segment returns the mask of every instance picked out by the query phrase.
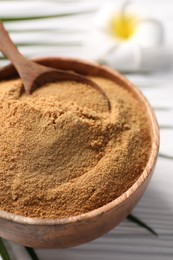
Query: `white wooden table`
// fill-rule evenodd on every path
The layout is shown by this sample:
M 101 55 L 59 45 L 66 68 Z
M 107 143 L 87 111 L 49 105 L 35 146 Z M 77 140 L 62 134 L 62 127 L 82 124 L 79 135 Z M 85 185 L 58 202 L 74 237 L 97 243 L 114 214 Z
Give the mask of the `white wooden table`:
M 161 140 L 160 153 L 155 171 L 153 177 L 145 194 L 132 213 L 138 217 L 149 225 L 157 232 L 159 236 L 155 237 L 144 229 L 126 220 L 115 229 L 102 237 L 94 241 L 76 248 L 61 250 L 57 249 L 51 250 L 44 250 L 40 249 L 36 250 L 40 260 L 89 260 L 87 259 L 95 260 L 99 259 L 108 260 L 147 260 L 151 259 L 164 260 L 173 260 L 173 68 L 168 70 L 161 71 L 151 74 L 146 74 L 126 75 L 129 79 L 139 87 L 149 100 L 156 113 L 160 127 Z M 91 20 L 101 1 L 97 0 L 89 1 L 85 0 L 81 1 L 65 0 L 59 1 L 53 0 L 48 3 L 45 1 L 21 1 L 0 1 L 0 17 L 17 16 L 17 14 L 26 16 L 35 15 L 55 14 L 65 12 L 67 13 L 79 11 L 78 15 L 32 21 L 6 23 L 6 28 L 10 30 L 13 38 L 16 42 L 25 44 L 20 50 L 27 56 L 55 55 L 60 56 L 85 57 L 85 53 L 83 44 L 86 32 L 91 24 Z M 154 11 L 159 13 L 164 21 L 166 32 L 166 39 L 169 43 L 173 42 L 173 5 L 172 1 L 166 0 L 153 0 L 152 2 L 155 6 Z M 14 260 L 25 260 L 30 259 L 22 247 L 13 243 L 8 243 L 9 249 Z M 38 44 L 41 38 L 44 44 L 40 47 Z M 0 59 L 0 66 L 6 63 Z M 42 9 L 38 10 L 41 2 Z M 26 45 L 30 42 L 30 46 Z M 167 156 L 171 158 L 162 157 Z

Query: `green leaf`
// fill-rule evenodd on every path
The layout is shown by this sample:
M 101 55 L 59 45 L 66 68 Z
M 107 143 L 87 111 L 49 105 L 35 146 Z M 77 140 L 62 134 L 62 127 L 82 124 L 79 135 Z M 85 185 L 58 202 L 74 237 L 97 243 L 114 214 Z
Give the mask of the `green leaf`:
M 3 260 L 11 260 L 11 259 L 9 255 L 3 242 L 1 238 L 0 239 L 0 254 Z
M 78 47 L 82 46 L 82 43 L 80 42 L 69 42 L 53 43 L 47 43 L 41 42 L 39 43 L 35 42 L 31 42 L 29 43 L 20 43 L 14 44 L 18 47 L 36 46 L 48 46 L 52 47 L 50 46 L 61 47 Z
M 94 10 L 89 10 L 87 11 L 66 13 L 60 14 L 49 15 L 39 16 L 30 16 L 24 17 L 26 16 L 20 17 L 6 17 L 0 18 L 1 21 L 4 22 L 8 22 L 21 21 L 38 20 L 43 19 L 58 18 L 72 16 L 84 14 L 86 14 L 91 13 L 96 11 Z
M 158 234 L 149 226 L 138 218 L 131 214 L 130 213 L 127 217 L 127 219 L 134 223 L 138 224 L 137 225 L 146 229 L 155 236 L 158 236 Z
M 159 128 L 162 129 L 173 129 L 173 126 L 169 125 L 159 125 Z
M 34 249 L 29 247 L 25 247 L 26 250 L 30 256 L 32 260 L 39 260 L 39 259 L 37 255 L 38 254 L 36 254 Z
M 63 28 L 48 28 L 50 29 L 42 28 L 29 28 L 25 29 L 21 28 L 12 28 L 7 30 L 9 31 L 7 32 L 12 33 L 16 33 L 18 34 L 27 33 L 25 32 L 30 33 L 42 33 L 53 34 L 58 33 L 56 34 L 61 33 L 67 34 L 70 35 L 68 34 L 78 33 L 82 32 L 82 29 L 72 28 L 73 29 Z
M 165 158 L 166 159 L 173 160 L 173 156 L 167 155 L 160 153 L 159 152 L 159 157 Z
M 3 56 L 0 56 L 0 60 L 5 60 L 7 59 Z

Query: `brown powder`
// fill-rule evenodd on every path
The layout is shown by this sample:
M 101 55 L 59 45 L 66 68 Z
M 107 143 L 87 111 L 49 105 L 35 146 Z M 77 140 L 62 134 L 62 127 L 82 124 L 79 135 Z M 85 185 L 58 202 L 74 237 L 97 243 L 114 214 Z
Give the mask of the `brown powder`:
M 37 90 L 29 97 L 21 93 L 22 85 L 20 79 L 0 82 L 0 199 L 0 209 L 13 213 L 25 216 L 44 218 L 62 218 L 81 214 L 97 208 L 115 199 L 128 189 L 139 177 L 147 162 L 151 146 L 151 141 L 147 117 L 145 112 L 131 94 L 110 80 L 99 78 L 91 78 L 102 87 L 110 100 L 112 109 L 109 113 L 106 102 L 97 91 L 84 85 L 71 82 L 52 83 Z

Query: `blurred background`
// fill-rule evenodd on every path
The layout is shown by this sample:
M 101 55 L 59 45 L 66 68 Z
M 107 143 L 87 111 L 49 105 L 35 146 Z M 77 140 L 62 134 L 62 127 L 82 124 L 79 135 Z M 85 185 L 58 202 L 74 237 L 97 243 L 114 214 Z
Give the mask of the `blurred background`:
M 169 66 L 171 62 L 170 60 L 173 56 L 173 49 L 172 45 L 173 39 L 171 31 L 173 23 L 172 8 L 172 3 L 168 0 L 144 0 L 146 1 L 134 0 L 130 1 L 114 0 L 110 1 L 96 0 L 89 1 L 85 0 L 42 0 L 40 1 L 36 0 L 24 1 L 26 0 L 10 1 L 0 1 L 0 18 L 5 24 L 13 39 L 20 49 L 22 53 L 28 57 L 45 56 L 63 56 L 85 58 L 110 64 L 116 68 L 122 70 L 153 70 L 159 67 Z M 131 58 L 131 65 L 123 65 L 123 61 L 127 63 L 128 57 Z M 138 56 L 141 55 L 141 63 L 136 65 Z M 1 64 L 5 63 L 1 55 Z M 150 56 L 150 62 L 145 60 Z M 110 58 L 114 55 L 114 61 Z
M 84 259 L 123 260 L 129 259 L 138 260 L 154 259 L 167 260 L 173 260 L 173 157 L 173 1 L 167 0 L 134 0 L 128 1 L 114 0 L 110 1 L 96 0 L 50 0 L 10 1 L 0 1 L 0 18 L 21 52 L 27 57 L 54 56 L 72 57 L 86 59 L 106 65 L 121 72 L 141 90 L 149 100 L 155 111 L 160 128 L 161 141 L 159 157 L 153 178 L 144 196 L 132 213 L 154 229 L 159 234 L 156 238 L 146 230 L 126 220 L 117 228 L 104 236 L 86 245 L 66 250 L 36 250 L 41 260 L 53 259 L 72 260 Z M 6 243 L 14 259 L 30 259 L 21 247 L 15 244 L 7 242 Z M 0 66 L 5 66 L 9 62 L 0 54 Z

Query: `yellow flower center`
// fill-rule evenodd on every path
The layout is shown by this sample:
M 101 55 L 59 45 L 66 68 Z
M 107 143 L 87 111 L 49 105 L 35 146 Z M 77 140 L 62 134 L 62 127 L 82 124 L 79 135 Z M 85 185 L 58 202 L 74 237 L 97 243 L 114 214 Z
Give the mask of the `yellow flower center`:
M 136 31 L 137 24 L 137 20 L 136 17 L 121 13 L 113 17 L 110 22 L 109 27 L 110 33 L 111 33 L 113 37 L 119 38 L 121 40 L 127 40 L 133 36 Z

